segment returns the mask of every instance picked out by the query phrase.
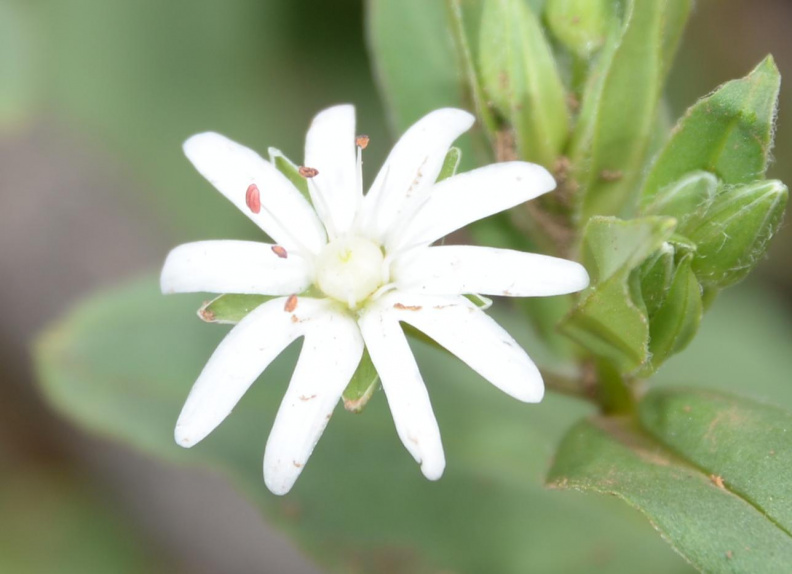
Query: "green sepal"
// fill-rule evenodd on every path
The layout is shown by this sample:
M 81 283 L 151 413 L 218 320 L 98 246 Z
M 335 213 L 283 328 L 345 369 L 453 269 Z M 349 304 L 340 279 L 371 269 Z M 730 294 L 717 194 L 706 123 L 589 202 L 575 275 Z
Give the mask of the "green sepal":
M 576 307 L 564 318 L 559 327 L 561 331 L 597 356 L 608 360 L 622 373 L 633 372 L 649 359 L 649 320 L 641 292 L 639 267 L 660 248 L 672 235 L 675 225 L 674 218 L 648 217 L 626 221 L 611 217 L 593 217 L 585 228 L 582 246 L 583 263 L 592 278 L 592 285 L 583 295 Z
M 248 314 L 259 306 L 275 297 L 263 295 L 243 294 L 223 294 L 210 301 L 203 304 L 197 312 L 199 318 L 204 321 L 209 323 L 230 324 L 236 324 Z
M 688 235 L 697 247 L 697 255 L 693 263 L 693 268 L 701 283 L 710 287 L 724 288 L 737 282 L 746 276 L 764 256 L 770 240 L 779 228 L 783 217 L 788 197 L 788 189 L 783 183 L 771 180 L 725 189 L 718 196 L 703 220 L 696 226 L 691 225 Z
M 613 3 L 607 0 L 547 0 L 544 9 L 544 17 L 551 32 L 563 45 L 579 58 L 588 58 L 604 44 L 606 39 Z
M 299 174 L 299 167 L 290 160 L 279 150 L 271 146 L 268 150 L 271 163 L 296 187 L 309 203 L 312 203 L 308 186 L 307 180 Z
M 439 174 L 435 182 L 439 182 L 455 175 L 460 164 L 462 153 L 459 147 L 451 147 L 446 155 Z
M 570 120 L 565 91 L 552 50 L 538 18 L 523 0 L 484 0 L 479 35 L 478 65 L 482 85 L 488 99 L 513 130 L 519 157 L 549 167 L 555 162 L 568 138 Z
M 725 184 L 747 183 L 764 177 L 770 153 L 780 85 L 780 75 L 772 57 L 768 57 L 745 78 L 728 82 L 690 108 L 676 127 L 671 138 L 653 165 L 642 192 L 643 205 L 650 204 L 661 190 L 693 171 L 704 170 L 713 173 Z
M 698 219 L 709 209 L 716 195 L 719 183 L 717 177 L 708 172 L 698 171 L 687 175 L 660 190 L 648 204 L 643 207 L 642 213 L 646 215 L 662 215 L 674 217 L 678 220 L 678 230 L 684 233 L 686 221 Z
M 683 257 L 677 266 L 672 281 L 662 302 L 654 312 L 650 314 L 650 331 L 649 350 L 652 358 L 642 374 L 646 376 L 652 373 L 671 356 L 683 350 L 694 338 L 703 315 L 702 290 L 692 269 L 693 253 Z
M 346 410 L 356 414 L 362 412 L 377 389 L 379 385 L 379 377 L 367 350 L 364 349 L 363 355 L 359 364 L 353 376 L 342 395 L 343 403 Z

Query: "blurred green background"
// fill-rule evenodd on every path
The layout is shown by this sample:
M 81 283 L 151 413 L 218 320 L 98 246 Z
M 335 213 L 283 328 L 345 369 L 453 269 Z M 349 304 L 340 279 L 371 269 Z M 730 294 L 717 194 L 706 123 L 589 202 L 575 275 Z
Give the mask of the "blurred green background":
M 314 572 L 314 567 L 217 476 L 169 467 L 71 427 L 44 405 L 33 385 L 29 342 L 46 325 L 87 294 L 156 269 L 171 246 L 196 239 L 255 237 L 255 228 L 219 195 L 212 194 L 181 154 L 181 142 L 192 133 L 213 129 L 262 152 L 274 145 L 299 162 L 306 127 L 315 112 L 336 102 L 356 103 L 359 129 L 373 138 L 366 155 L 368 180 L 392 143 L 366 51 L 364 2 L 353 0 L 0 0 L 0 298 L 4 303 L 0 343 L 0 572 Z M 670 82 L 669 100 L 675 116 L 723 81 L 745 75 L 766 53 L 774 53 L 783 77 L 792 77 L 792 5 L 786 0 L 701 0 L 696 8 Z M 750 315 L 789 313 L 792 289 L 792 231 L 787 223 L 775 241 L 770 258 L 756 278 L 782 300 L 781 306 Z M 792 182 L 792 107 L 792 98 L 783 86 L 775 160 L 769 176 Z

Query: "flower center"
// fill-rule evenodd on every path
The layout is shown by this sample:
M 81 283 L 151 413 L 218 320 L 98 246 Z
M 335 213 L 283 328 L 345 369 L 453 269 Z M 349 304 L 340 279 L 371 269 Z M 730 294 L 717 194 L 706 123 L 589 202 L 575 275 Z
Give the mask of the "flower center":
M 384 276 L 383 269 L 384 256 L 380 247 L 372 241 L 359 237 L 341 237 L 328 243 L 320 253 L 316 269 L 316 283 L 320 290 L 328 296 L 343 302 L 353 309 L 386 282 L 388 278 Z

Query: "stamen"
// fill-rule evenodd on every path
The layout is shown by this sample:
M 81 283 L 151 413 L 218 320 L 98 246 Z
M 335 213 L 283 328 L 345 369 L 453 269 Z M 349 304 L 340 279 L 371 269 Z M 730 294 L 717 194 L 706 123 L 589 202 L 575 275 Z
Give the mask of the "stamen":
M 261 208 L 260 193 L 257 185 L 254 183 L 249 185 L 247 189 L 245 198 L 247 207 L 255 214 L 260 213 Z
M 307 179 L 313 178 L 319 174 L 319 171 L 315 168 L 308 167 L 304 166 L 300 166 L 298 169 L 298 174 Z
M 284 247 L 277 245 L 275 245 L 271 247 L 271 249 L 279 258 L 285 259 L 288 257 L 288 253 Z
M 356 145 L 362 150 L 362 149 L 366 149 L 369 143 L 370 139 L 368 135 L 358 135 L 355 140 Z
M 291 294 L 287 299 L 284 306 L 284 311 L 291 313 L 297 308 L 298 300 L 297 295 Z

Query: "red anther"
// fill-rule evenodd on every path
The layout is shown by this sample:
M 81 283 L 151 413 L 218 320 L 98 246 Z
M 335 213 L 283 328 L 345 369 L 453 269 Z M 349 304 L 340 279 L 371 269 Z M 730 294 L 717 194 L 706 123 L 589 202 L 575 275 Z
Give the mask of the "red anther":
M 298 167 L 298 173 L 305 178 L 313 178 L 319 174 L 318 170 L 314 168 L 303 166 Z
M 271 249 L 279 258 L 285 259 L 288 257 L 288 253 L 284 247 L 277 245 L 275 245 L 271 247 Z
M 246 192 L 246 205 L 253 213 L 258 214 L 261 209 L 260 193 L 258 188 L 256 184 L 250 184 Z
M 368 146 L 370 139 L 368 135 L 358 135 L 355 140 L 356 145 L 362 150 L 367 148 L 366 147 Z
M 284 306 L 284 311 L 291 313 L 296 309 L 298 301 L 297 295 L 291 294 L 287 299 Z

